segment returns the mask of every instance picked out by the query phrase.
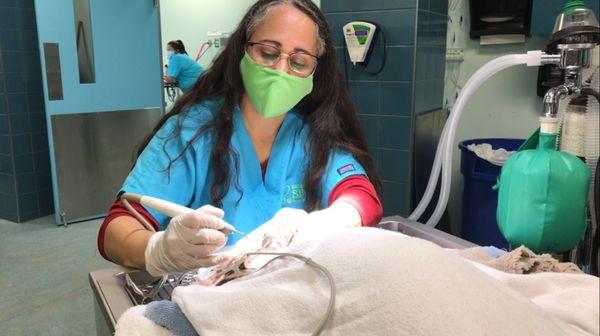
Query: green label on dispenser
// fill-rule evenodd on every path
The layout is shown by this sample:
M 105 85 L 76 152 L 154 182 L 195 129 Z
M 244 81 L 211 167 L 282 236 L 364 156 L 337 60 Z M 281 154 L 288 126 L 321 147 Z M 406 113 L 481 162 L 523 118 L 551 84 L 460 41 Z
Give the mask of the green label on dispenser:
M 354 31 L 355 31 L 355 35 L 360 45 L 364 45 L 367 41 L 368 35 L 371 29 L 370 27 L 362 25 L 353 25 Z

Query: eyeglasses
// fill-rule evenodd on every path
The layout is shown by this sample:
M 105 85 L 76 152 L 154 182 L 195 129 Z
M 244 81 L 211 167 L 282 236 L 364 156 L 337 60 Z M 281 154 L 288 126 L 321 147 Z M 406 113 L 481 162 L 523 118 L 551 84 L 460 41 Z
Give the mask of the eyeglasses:
M 282 55 L 286 55 L 289 68 L 295 76 L 304 78 L 308 77 L 314 73 L 318 62 L 318 57 L 301 51 L 288 54 L 284 53 L 277 47 L 268 44 L 257 42 L 248 42 L 248 48 L 246 50 L 252 59 L 259 64 L 268 67 L 272 67 L 278 63 Z

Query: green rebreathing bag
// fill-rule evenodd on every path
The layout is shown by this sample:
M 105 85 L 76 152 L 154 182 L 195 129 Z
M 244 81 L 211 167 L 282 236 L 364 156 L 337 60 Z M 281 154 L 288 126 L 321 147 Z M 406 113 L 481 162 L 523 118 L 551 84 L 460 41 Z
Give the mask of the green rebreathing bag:
M 513 155 L 504 163 L 497 186 L 499 190 L 497 214 L 497 222 L 500 230 L 512 247 L 524 245 L 537 253 L 559 253 L 573 248 L 582 238 L 586 229 L 586 205 L 589 185 L 590 173 L 585 164 L 574 155 L 556 150 L 556 135 L 543 133 L 538 131 Z

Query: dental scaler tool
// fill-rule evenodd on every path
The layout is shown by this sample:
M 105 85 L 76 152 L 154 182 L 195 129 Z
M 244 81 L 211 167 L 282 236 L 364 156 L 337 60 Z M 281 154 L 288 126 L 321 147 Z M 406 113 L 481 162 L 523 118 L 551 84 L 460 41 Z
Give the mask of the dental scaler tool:
M 130 204 L 128 201 L 132 201 L 144 206 L 148 207 L 172 218 L 181 215 L 195 211 L 193 209 L 183 206 L 164 200 L 148 196 L 129 193 L 123 193 L 120 198 L 127 209 L 150 231 L 155 231 L 152 225 L 149 224 L 144 217 L 139 214 Z M 246 234 L 235 229 L 233 225 L 225 223 L 223 228 L 219 230 L 226 234 L 234 233 L 242 235 L 246 238 Z

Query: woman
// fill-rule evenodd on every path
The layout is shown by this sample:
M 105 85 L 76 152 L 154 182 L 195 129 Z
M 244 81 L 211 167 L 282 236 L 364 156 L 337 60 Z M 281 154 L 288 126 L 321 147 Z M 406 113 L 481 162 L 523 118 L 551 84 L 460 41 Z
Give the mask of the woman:
M 167 51 L 168 63 L 167 72 L 165 78 L 165 83 L 178 83 L 178 85 L 183 92 L 188 91 L 194 84 L 198 78 L 205 70 L 187 54 L 184 44 L 181 40 L 177 40 L 168 42 L 166 50 Z
M 261 0 L 251 7 L 230 39 L 227 46 L 189 92 L 180 98 L 146 141 L 135 165 L 122 187 L 122 191 L 153 196 L 194 208 L 195 212 L 173 218 L 169 223 L 165 216 L 137 205 L 136 209 L 161 232 L 150 233 L 116 201 L 99 232 L 99 251 L 108 259 L 126 266 L 144 268 L 155 275 L 209 266 L 219 262 L 219 258 L 210 254 L 225 244 L 227 236 L 220 231 L 226 222 L 235 225 L 239 231 L 249 232 L 274 217 L 276 213 L 294 208 L 311 212 L 308 218 L 294 219 L 281 215 L 282 226 L 305 221 L 318 230 L 333 226 L 375 225 L 381 219 L 382 209 L 376 190 L 380 184 L 354 109 L 337 64 L 330 31 L 322 13 L 310 0 Z M 240 237 L 230 235 L 230 243 Z

